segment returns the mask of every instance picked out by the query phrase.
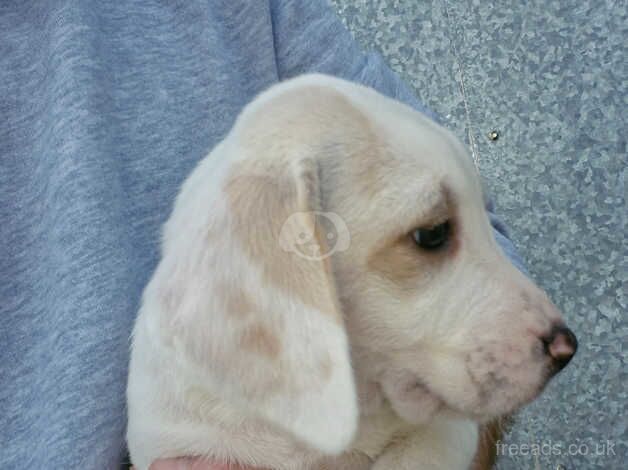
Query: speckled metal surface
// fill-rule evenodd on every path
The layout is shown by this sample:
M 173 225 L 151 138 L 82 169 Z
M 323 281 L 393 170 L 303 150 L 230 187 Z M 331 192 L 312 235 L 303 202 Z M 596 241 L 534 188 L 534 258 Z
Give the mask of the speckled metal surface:
M 543 395 L 521 413 L 507 441 L 498 469 L 628 469 L 628 259 L 626 199 L 628 112 L 628 2 L 620 0 L 564 2 L 458 1 L 332 0 L 342 18 L 365 48 L 379 50 L 391 66 L 411 84 L 422 101 L 443 117 L 444 122 L 469 144 L 502 215 L 534 278 L 562 309 L 580 340 L 580 349 L 572 364 L 554 380 Z M 488 137 L 494 129 L 500 134 L 496 141 Z

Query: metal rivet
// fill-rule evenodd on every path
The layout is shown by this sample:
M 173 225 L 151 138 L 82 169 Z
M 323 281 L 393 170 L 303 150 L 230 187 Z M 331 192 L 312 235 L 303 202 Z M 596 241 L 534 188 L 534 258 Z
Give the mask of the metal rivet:
M 488 134 L 489 139 L 493 141 L 497 140 L 499 137 L 499 136 L 498 132 L 495 130 L 491 131 Z

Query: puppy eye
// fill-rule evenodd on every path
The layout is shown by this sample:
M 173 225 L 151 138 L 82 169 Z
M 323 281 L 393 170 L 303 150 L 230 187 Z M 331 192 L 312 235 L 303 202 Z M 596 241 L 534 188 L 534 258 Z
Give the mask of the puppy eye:
M 428 250 L 435 250 L 443 246 L 448 241 L 450 234 L 450 225 L 449 220 L 443 223 L 430 228 L 420 228 L 415 230 L 412 234 L 412 236 L 416 244 L 423 249 Z

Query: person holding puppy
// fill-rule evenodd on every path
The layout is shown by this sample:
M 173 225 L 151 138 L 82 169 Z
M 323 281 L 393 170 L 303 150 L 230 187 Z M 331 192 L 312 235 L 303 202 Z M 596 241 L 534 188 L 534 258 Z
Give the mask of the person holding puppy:
M 0 196 L 3 202 L 0 214 L 0 297 L 2 301 L 0 388 L 1 468 L 115 468 L 123 457 L 126 421 L 125 394 L 130 335 L 143 288 L 157 264 L 159 253 L 159 229 L 168 215 L 180 185 L 190 171 L 227 132 L 242 107 L 270 85 L 307 72 L 321 72 L 367 85 L 424 113 L 431 115 L 377 54 L 362 52 L 325 0 L 299 0 L 155 2 L 44 2 L 33 4 L 12 0 L 0 7 L 0 82 L 2 88 L 0 132 Z M 225 465 L 186 457 L 153 463 L 152 470 L 183 468 L 226 470 Z M 495 238 L 516 266 L 523 267 L 501 223 L 491 214 Z

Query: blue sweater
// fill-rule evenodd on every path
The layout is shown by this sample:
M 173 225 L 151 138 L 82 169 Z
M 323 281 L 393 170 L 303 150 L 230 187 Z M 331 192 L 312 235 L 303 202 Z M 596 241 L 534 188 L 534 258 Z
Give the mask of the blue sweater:
M 423 110 L 407 86 L 392 73 L 378 55 L 363 53 L 324 0 L 296 0 L 80 1 L 64 0 L 40 2 L 9 0 L 0 4 L 0 469 L 116 468 L 124 452 L 125 392 L 130 333 L 142 290 L 158 260 L 159 229 L 167 217 L 180 184 L 193 167 L 225 135 L 242 107 L 267 86 L 300 73 L 318 71 L 357 81 Z M 499 223 L 493 218 L 497 239 L 513 260 L 517 258 Z

